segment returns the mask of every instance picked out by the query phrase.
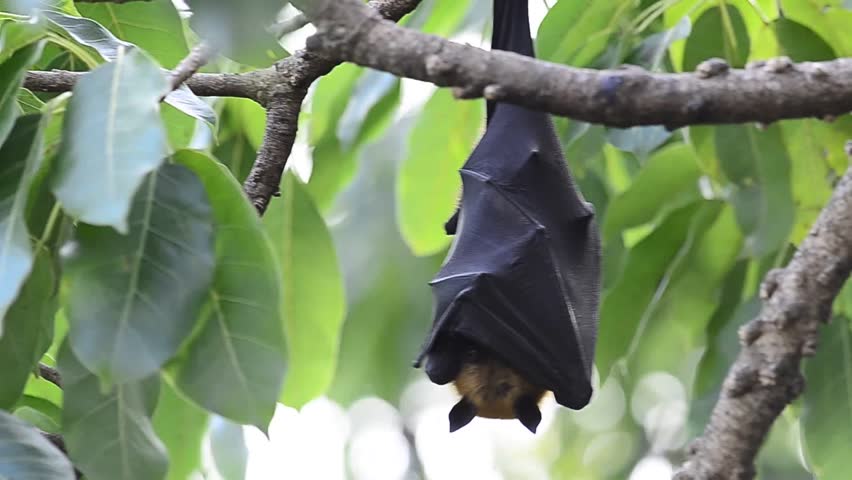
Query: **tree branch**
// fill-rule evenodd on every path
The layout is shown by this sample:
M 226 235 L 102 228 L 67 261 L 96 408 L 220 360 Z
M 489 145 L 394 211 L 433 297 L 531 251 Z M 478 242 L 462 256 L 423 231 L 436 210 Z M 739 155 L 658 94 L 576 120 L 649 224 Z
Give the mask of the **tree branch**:
M 41 363 L 39 363 L 38 368 L 38 375 L 42 378 L 52 383 L 61 389 L 62 385 L 60 373 L 54 368 Z
M 262 93 L 279 80 L 274 71 L 268 69 L 255 71 L 243 74 L 216 74 L 202 73 L 194 75 L 186 81 L 187 86 L 198 96 L 235 97 L 252 99 L 262 104 L 266 103 Z M 58 70 L 50 71 L 31 71 L 27 73 L 23 87 L 33 91 L 61 93 L 72 90 L 77 80 L 87 72 L 74 72 Z
M 340 62 L 321 53 L 302 50 L 277 63 L 276 67 L 280 81 L 271 91 L 267 105 L 267 119 L 264 140 L 255 162 L 244 184 L 244 190 L 260 215 L 264 213 L 272 196 L 278 193 L 280 182 L 295 140 L 298 128 L 298 119 L 301 106 L 310 86 L 314 81 L 330 72 Z M 421 0 L 372 0 L 366 8 L 391 21 L 397 21 L 410 12 L 419 4 Z
M 771 271 L 764 280 L 760 291 L 764 304 L 758 316 L 739 329 L 741 352 L 729 371 L 710 419 L 702 435 L 690 444 L 688 459 L 676 476 L 676 480 L 748 480 L 755 476 L 754 459 L 775 419 L 804 390 L 804 379 L 800 371 L 801 359 L 815 353 L 819 324 L 829 321 L 833 301 L 852 270 L 852 167 L 836 186 L 832 197 L 786 268 Z M 848 142 L 846 152 L 852 156 L 852 142 Z
M 189 53 L 172 71 L 170 75 L 170 91 L 174 91 L 191 78 L 202 67 L 209 62 L 215 51 L 205 42 L 201 42 L 192 49 Z
M 702 63 L 694 73 L 672 74 L 651 74 L 638 67 L 603 71 L 567 67 L 501 51 L 489 52 L 404 28 L 383 20 L 357 0 L 294 0 L 319 31 L 307 43 L 310 50 L 368 67 L 457 89 L 460 98 L 480 97 L 513 103 L 584 121 L 620 127 L 643 125 L 665 125 L 671 128 L 694 124 L 759 122 L 764 123 L 790 118 L 837 116 L 852 111 L 852 59 L 794 64 L 785 58 L 756 63 L 743 70 L 730 69 L 723 61 L 716 59 Z

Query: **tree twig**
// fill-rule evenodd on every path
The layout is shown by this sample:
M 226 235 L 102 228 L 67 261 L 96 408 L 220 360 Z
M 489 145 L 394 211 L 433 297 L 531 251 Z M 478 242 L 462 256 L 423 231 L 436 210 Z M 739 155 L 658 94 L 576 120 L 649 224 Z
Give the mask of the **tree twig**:
M 457 89 L 459 98 L 484 98 L 512 103 L 584 121 L 619 127 L 642 125 L 664 125 L 674 128 L 686 125 L 757 122 L 767 124 L 781 119 L 837 116 L 852 111 L 852 59 L 793 64 L 787 57 L 754 63 L 745 69 L 731 69 L 719 59 L 711 59 L 698 66 L 695 72 L 679 74 L 652 74 L 638 67 L 602 71 L 567 67 L 501 51 L 490 52 L 400 27 L 384 20 L 358 0 L 294 0 L 319 30 L 309 40 L 308 49 L 364 66 Z
M 235 97 L 252 99 L 264 105 L 263 94 L 269 87 L 280 80 L 272 69 L 265 69 L 242 74 L 221 74 L 197 73 L 186 81 L 186 85 L 198 96 L 212 97 Z M 23 86 L 31 91 L 60 93 L 72 90 L 76 82 L 85 72 L 74 72 L 58 70 L 50 71 L 31 71 L 27 73 Z
M 725 378 L 720 395 L 703 434 L 691 443 L 688 450 L 689 457 L 676 476 L 676 480 L 749 480 L 755 476 L 754 459 L 775 419 L 804 390 L 804 380 L 800 371 L 801 358 L 813 355 L 816 351 L 818 327 L 829 320 L 833 302 L 852 270 L 852 167 L 835 187 L 833 195 L 786 268 L 770 271 L 761 287 L 762 311 L 739 331 L 741 351 Z M 847 143 L 847 151 L 852 157 L 852 143 Z
M 276 24 L 274 30 L 274 34 L 279 38 L 296 31 L 310 24 L 310 22 L 304 14 L 299 13 L 294 16 Z
M 55 385 L 61 389 L 62 385 L 60 373 L 54 368 L 39 362 L 38 369 L 38 375 L 42 378 Z
M 314 81 L 330 72 L 340 61 L 317 52 L 302 50 L 279 62 L 276 66 L 280 81 L 271 91 L 267 105 L 267 119 L 264 140 L 255 162 L 244 184 L 244 191 L 261 216 L 264 213 L 272 196 L 278 193 L 279 185 L 297 134 L 299 112 L 309 87 Z M 397 21 L 410 12 L 419 4 L 421 0 L 375 0 L 368 3 L 374 11 L 391 21 Z
M 214 53 L 213 49 L 207 42 L 201 42 L 193 48 L 185 58 L 181 60 L 177 66 L 172 71 L 170 75 L 170 92 L 177 89 L 194 75 L 202 67 L 209 62 Z

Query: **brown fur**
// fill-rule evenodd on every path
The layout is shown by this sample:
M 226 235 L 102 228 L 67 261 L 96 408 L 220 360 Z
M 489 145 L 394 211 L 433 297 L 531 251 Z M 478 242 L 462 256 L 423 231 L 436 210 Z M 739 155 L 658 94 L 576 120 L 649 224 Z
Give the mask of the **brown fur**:
M 477 416 L 488 418 L 511 419 L 516 418 L 515 409 L 516 402 L 521 398 L 527 396 L 532 399 L 534 403 L 538 404 L 547 391 L 530 383 L 514 370 L 489 354 L 481 357 L 464 362 L 459 373 L 454 381 L 454 385 L 458 392 L 476 407 Z

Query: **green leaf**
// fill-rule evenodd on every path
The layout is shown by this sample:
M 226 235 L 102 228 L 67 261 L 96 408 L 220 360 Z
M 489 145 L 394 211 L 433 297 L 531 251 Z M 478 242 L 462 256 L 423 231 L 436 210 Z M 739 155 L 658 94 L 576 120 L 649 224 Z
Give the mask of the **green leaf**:
M 136 49 L 136 45 L 116 38 L 109 30 L 93 20 L 52 11 L 44 13 L 50 21 L 77 42 L 96 50 L 104 60 L 112 62 L 119 58 L 119 52 Z M 212 109 L 202 100 L 196 97 L 185 85 L 165 96 L 165 102 L 187 114 L 213 125 L 216 123 L 216 116 Z M 185 50 L 185 42 L 181 39 L 179 44 Z M 159 93 L 167 93 L 165 89 Z M 138 4 L 144 2 L 134 2 Z
M 57 281 L 50 255 L 43 251 L 37 258 L 34 266 L 18 297 L 7 313 L 4 336 L 0 340 L 0 365 L 3 365 L 3 380 L 0 384 L 0 408 L 7 409 L 16 403 L 23 392 L 28 379 L 39 360 L 52 342 L 54 316 L 58 306 L 57 289 Z
M 43 43 L 39 43 L 22 48 L 14 53 L 11 57 L 0 65 L 0 145 L 3 144 L 14 125 L 17 114 L 16 96 L 23 83 L 27 70 L 41 55 Z
M 336 196 L 354 177 L 357 169 L 357 157 L 359 152 L 355 150 L 344 151 L 342 146 L 336 136 L 328 136 L 315 146 L 311 153 L 313 164 L 310 180 L 306 187 L 311 194 L 321 211 L 326 211 L 331 207 Z
M 192 11 L 191 24 L 196 31 L 215 48 L 240 63 L 257 67 L 265 67 L 284 57 L 286 53 L 268 27 L 272 26 L 276 21 L 278 13 L 288 2 L 281 0 L 254 0 L 250 2 L 238 3 L 227 0 L 192 0 L 191 5 Z
M 672 136 L 672 132 L 670 132 L 661 126 L 646 126 L 644 127 L 635 127 L 624 129 L 610 128 L 607 133 L 607 139 L 609 143 L 620 150 L 632 153 L 642 161 L 650 154 L 662 145 Z
M 98 378 L 85 369 L 73 353 L 67 341 L 60 349 L 57 362 L 63 379 L 64 402 L 63 407 L 63 437 L 74 465 L 90 480 L 111 480 L 119 478 L 123 480 L 152 480 L 165 478 L 168 465 L 168 458 L 164 447 L 156 436 L 150 420 L 158 399 L 160 379 L 155 375 L 139 381 L 116 385 L 104 392 Z
M 790 148 L 792 192 L 796 207 L 792 238 L 792 242 L 797 244 L 804 239 L 819 214 L 830 198 L 833 189 L 830 181 L 833 172 L 831 166 L 834 161 L 841 160 L 845 162 L 845 158 L 836 158 L 844 156 L 841 148 L 833 148 L 829 146 L 842 145 L 845 141 L 845 135 L 824 122 L 812 119 L 784 121 L 781 125 L 785 140 Z
M 46 33 L 45 22 L 40 19 L 27 19 L 27 21 L 11 21 L 0 24 L 0 63 L 4 62 L 20 49 L 35 43 L 35 42 L 44 37 Z
M 359 78 L 353 91 L 352 96 L 340 118 L 337 127 L 337 136 L 346 150 L 355 145 L 362 130 L 366 127 L 365 123 L 372 110 L 388 96 L 395 95 L 398 99 L 399 91 L 399 81 L 397 77 L 388 73 L 369 70 Z
M 167 88 L 167 82 L 159 67 L 138 50 L 127 52 L 121 51 L 114 62 L 104 65 L 80 78 L 76 84 L 65 117 L 63 140 L 57 161 L 57 169 L 53 190 L 66 211 L 88 224 L 111 226 L 122 233 L 128 233 L 127 217 L 133 195 L 147 174 L 155 170 L 162 162 L 168 152 L 167 140 L 159 115 L 159 99 Z
M 787 243 L 793 226 L 794 209 L 790 175 L 791 163 L 779 125 L 774 125 L 761 132 L 752 126 L 724 125 L 716 128 L 716 149 L 722 170 L 735 185 L 731 200 L 736 209 L 737 219 L 743 232 L 747 235 L 745 247 L 751 256 L 759 257 L 777 250 Z
M 809 28 L 795 21 L 782 17 L 775 20 L 772 25 L 783 53 L 791 58 L 794 62 L 813 61 L 826 61 L 836 58 L 836 54 L 831 46 L 826 43 L 818 34 Z
M 354 64 L 344 64 L 334 69 L 330 74 L 320 79 L 311 98 L 310 107 L 309 144 L 316 146 L 324 137 L 336 135 L 337 125 L 346 108 L 349 101 L 352 97 L 352 93 L 363 70 Z
M 119 38 L 142 48 L 166 68 L 173 68 L 188 53 L 181 20 L 176 9 L 170 0 L 150 0 L 142 2 L 128 2 L 120 4 L 104 3 L 77 3 L 77 8 L 83 16 L 92 19 L 107 28 Z
M 281 401 L 289 406 L 299 408 L 312 399 L 324 393 L 331 383 L 336 369 L 340 332 L 344 320 L 346 303 L 341 274 L 335 249 L 325 222 L 306 190 L 292 172 L 287 172 L 281 186 L 282 199 L 272 202 L 263 222 L 277 250 L 283 276 L 284 314 L 290 365 Z
M 627 190 L 611 200 L 603 220 L 604 237 L 609 238 L 623 230 L 651 221 L 661 212 L 698 198 L 697 182 L 701 173 L 698 167 L 695 156 L 689 147 L 684 144 L 677 144 L 659 151 L 650 158 L 639 172 Z
M 469 10 L 471 6 L 470 1 L 454 0 L 434 0 L 432 3 L 432 9 L 428 13 L 428 17 L 425 23 L 420 29 L 422 32 L 442 36 L 447 36 L 455 32 L 465 15 Z
M 168 452 L 169 461 L 168 480 L 183 480 L 192 478 L 192 473 L 201 468 L 201 458 L 203 438 L 207 430 L 209 415 L 204 411 L 185 399 L 169 384 L 164 383 L 160 391 L 160 396 L 153 418 L 154 429 L 157 435 L 165 445 Z
M 834 318 L 829 326 L 821 329 L 817 355 L 805 363 L 805 375 L 807 387 L 804 394 L 804 409 L 801 420 L 802 424 L 802 438 L 807 459 L 815 478 L 826 480 L 847 478 L 852 461 L 848 453 L 852 447 L 852 334 L 848 318 L 841 316 Z
M 692 29 L 692 25 L 689 16 L 684 16 L 679 20 L 675 26 L 670 29 L 651 35 L 643 40 L 638 48 L 637 57 L 641 65 L 651 71 L 660 71 L 664 64 L 670 46 L 677 41 L 688 38 Z
M 842 8 L 838 5 L 828 5 L 824 2 L 788 1 L 783 4 L 784 16 L 789 19 L 813 30 L 820 38 L 825 40 L 840 58 L 852 55 L 852 35 L 849 35 L 849 26 L 852 22 L 852 11 Z
M 255 211 L 226 167 L 198 152 L 182 151 L 175 154 L 175 160 L 193 170 L 202 180 L 210 198 L 216 225 L 216 272 L 202 320 L 204 324 L 188 346 L 177 368 L 177 386 L 194 401 L 208 410 L 240 423 L 257 425 L 264 430 L 272 417 L 281 388 L 285 371 L 285 347 L 281 315 L 282 285 L 271 244 Z
M 4 333 L 4 320 L 7 310 L 14 301 L 33 265 L 33 255 L 26 223 L 27 206 L 33 181 L 39 171 L 43 160 L 44 150 L 43 140 L 48 118 L 40 115 L 27 115 L 18 119 L 6 142 L 0 148 L 0 339 Z
M 538 57 L 544 60 L 576 66 L 586 66 L 604 52 L 619 19 L 625 12 L 622 2 L 615 0 L 560 0 L 551 8 L 539 27 L 536 42 Z
M 651 233 L 630 250 L 621 278 L 603 298 L 601 308 L 599 337 L 595 362 L 603 381 L 617 360 L 629 354 L 635 338 L 640 337 L 661 296 L 665 293 L 671 278 L 675 274 L 694 243 L 698 230 L 705 227 L 712 215 L 714 209 L 718 212 L 718 205 L 696 202 L 673 212 Z
M 11 409 L 15 415 L 36 426 L 41 430 L 50 433 L 61 434 L 61 423 L 62 409 L 56 404 L 46 399 L 29 395 L 24 395 L 19 400 Z M 19 414 L 22 410 L 27 413 Z M 37 424 L 32 420 L 36 420 L 40 423 Z
M 0 478 L 20 480 L 75 480 L 73 467 L 66 457 L 37 430 L 6 412 L 0 410 Z
M 250 142 L 252 148 L 257 151 L 261 147 L 265 130 L 266 122 L 266 111 L 262 106 L 252 100 L 239 98 L 229 98 L 224 101 L 229 114 L 233 114 L 232 119 L 236 128 L 242 131 Z
M 741 68 L 746 64 L 750 50 L 750 41 L 746 26 L 740 12 L 736 6 L 722 3 L 722 7 L 714 7 L 707 10 L 695 21 L 691 34 L 686 42 L 682 67 L 683 71 L 692 71 L 699 64 L 705 60 L 715 57 L 724 59 L 734 67 Z
M 458 102 L 446 88 L 437 91 L 424 108 L 411 134 L 409 153 L 401 167 L 397 182 L 397 220 L 403 237 L 415 255 L 430 255 L 440 251 L 449 245 L 451 238 L 444 233 L 443 225 L 456 209 L 461 187 L 461 182 L 458 170 L 469 156 L 480 131 L 483 120 L 481 105 L 475 102 Z
M 740 288 L 735 289 L 726 296 L 724 292 L 719 304 L 719 308 L 709 323 L 707 331 L 708 344 L 697 368 L 690 411 L 690 427 L 697 436 L 706 426 L 721 389 L 725 376 L 740 350 L 738 329 L 753 318 L 760 312 L 761 304 L 759 298 L 755 297 L 739 304 L 742 291 L 742 278 L 734 284 Z
M 203 185 L 191 171 L 180 165 L 164 165 L 146 180 L 135 197 L 129 217 L 130 231 L 124 236 L 109 228 L 78 224 L 64 274 L 70 285 L 66 307 L 70 329 L 70 342 L 75 354 L 87 368 L 108 383 L 133 381 L 153 374 L 174 355 L 193 330 L 214 273 L 214 237 L 213 218 Z

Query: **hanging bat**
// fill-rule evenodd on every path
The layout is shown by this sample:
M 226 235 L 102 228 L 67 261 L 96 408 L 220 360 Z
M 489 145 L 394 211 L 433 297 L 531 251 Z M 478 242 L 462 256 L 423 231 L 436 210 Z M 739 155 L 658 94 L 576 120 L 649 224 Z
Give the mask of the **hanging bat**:
M 449 414 L 451 432 L 468 424 L 475 417 L 517 419 L 533 433 L 542 419 L 538 404 L 547 391 L 552 391 L 558 404 L 577 410 L 588 404 L 592 393 L 591 376 L 597 329 L 600 283 L 600 242 L 592 205 L 585 201 L 570 174 L 549 115 L 510 104 L 488 102 L 486 132 L 461 170 L 462 194 L 459 208 L 444 227 L 454 239 L 446 260 L 431 284 L 435 301 L 433 328 L 413 366 L 424 366 L 431 381 L 441 385 L 452 382 L 462 397 Z M 492 48 L 534 56 L 530 33 L 527 0 L 495 0 Z

